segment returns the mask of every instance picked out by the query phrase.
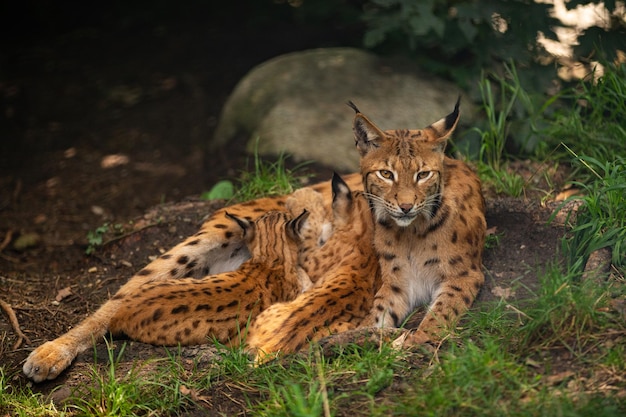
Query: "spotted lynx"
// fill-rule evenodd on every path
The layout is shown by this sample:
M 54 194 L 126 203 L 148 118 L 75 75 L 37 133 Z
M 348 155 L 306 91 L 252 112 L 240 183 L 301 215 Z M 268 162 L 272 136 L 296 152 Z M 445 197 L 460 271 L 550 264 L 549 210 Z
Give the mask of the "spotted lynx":
M 373 310 L 363 324 L 381 327 L 398 327 L 418 304 L 429 303 L 428 312 L 416 331 L 402 342 L 406 344 L 420 343 L 436 338 L 470 307 L 484 281 L 482 270 L 482 255 L 486 225 L 484 214 L 484 204 L 479 180 L 467 165 L 443 155 L 447 139 L 455 128 L 459 118 L 459 101 L 453 112 L 437 122 L 421 130 L 381 130 L 362 114 L 354 104 L 349 103 L 356 113 L 353 126 L 357 148 L 360 154 L 360 165 L 365 194 L 373 208 L 375 220 L 374 245 L 381 265 L 382 285 L 375 296 Z
M 326 242 L 317 249 L 309 251 L 304 262 L 310 266 L 310 276 L 316 271 L 323 271 L 323 276 L 311 289 L 300 295 L 293 301 L 274 304 L 260 314 L 250 328 L 247 340 L 248 349 L 255 357 L 257 362 L 262 362 L 278 352 L 285 353 L 294 352 L 303 348 L 307 342 L 316 340 L 329 334 L 356 328 L 370 311 L 379 276 L 378 262 L 373 251 L 373 229 L 372 215 L 367 201 L 361 192 L 352 192 L 339 176 L 335 175 L 332 180 L 333 196 L 332 210 L 333 212 L 332 233 Z
M 284 213 L 271 210 L 253 223 L 230 215 L 243 230 L 245 242 L 252 256 L 236 270 L 198 279 L 194 278 L 166 279 L 145 283 L 129 291 L 120 291 L 112 298 L 112 302 L 119 302 L 119 306 L 110 320 L 109 331 L 114 335 L 123 334 L 134 340 L 158 345 L 201 344 L 212 338 L 230 345 L 238 345 L 240 336 L 244 331 L 248 321 L 254 321 L 257 315 L 275 302 L 291 300 L 312 285 L 307 275 L 298 272 L 297 259 L 301 231 L 309 214 L 306 210 L 292 220 Z M 127 319 L 133 317 L 132 323 Z
M 213 339 L 236 346 L 249 321 L 253 321 L 260 312 L 275 302 L 292 300 L 304 290 L 312 286 L 308 276 L 299 270 L 297 260 L 299 253 L 298 245 L 301 241 L 309 214 L 306 210 L 293 219 L 283 212 L 270 211 L 252 222 L 226 213 L 224 226 L 233 222 L 241 231 L 244 243 L 251 256 L 237 270 L 199 278 L 173 278 L 167 277 L 151 280 L 133 279 L 123 287 L 93 315 L 61 337 L 38 348 L 28 359 L 24 367 L 24 372 L 36 381 L 55 378 L 62 370 L 66 368 L 77 353 L 92 345 L 94 339 L 101 338 L 108 329 L 114 335 L 125 335 L 134 340 L 159 345 L 178 345 L 201 344 Z M 182 255 L 175 260 L 180 269 L 192 269 L 194 261 Z

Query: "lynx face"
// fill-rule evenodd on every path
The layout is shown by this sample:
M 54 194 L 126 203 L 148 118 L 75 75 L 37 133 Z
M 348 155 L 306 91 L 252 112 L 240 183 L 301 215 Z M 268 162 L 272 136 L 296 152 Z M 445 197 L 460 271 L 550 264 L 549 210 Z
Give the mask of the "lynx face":
M 421 222 L 427 222 L 432 219 L 441 203 L 443 192 L 444 150 L 447 138 L 455 127 L 458 120 L 458 102 L 454 112 L 445 119 L 424 129 L 410 130 L 405 129 L 382 131 L 363 115 L 359 111 L 354 122 L 354 131 L 357 138 L 357 148 L 361 155 L 360 165 L 365 190 L 375 212 L 376 220 L 385 223 L 392 221 L 401 227 L 406 227 L 419 218 Z

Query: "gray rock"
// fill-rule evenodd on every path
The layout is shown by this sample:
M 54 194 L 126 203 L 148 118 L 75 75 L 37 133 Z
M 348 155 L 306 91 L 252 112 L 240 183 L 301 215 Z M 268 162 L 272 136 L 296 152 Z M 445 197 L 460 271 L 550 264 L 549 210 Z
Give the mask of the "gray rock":
M 453 84 L 422 72 L 416 66 L 398 61 L 386 60 L 366 51 L 352 48 L 327 48 L 286 54 L 272 59 L 254 68 L 240 81 L 225 104 L 215 133 L 210 144 L 211 148 L 222 146 L 240 134 L 248 138 L 248 150 L 253 151 L 258 137 L 258 150 L 261 155 L 276 155 L 284 152 L 297 162 L 313 160 L 339 170 L 349 171 L 358 169 L 358 156 L 355 149 L 351 127 L 354 112 L 345 103 L 351 99 L 360 110 L 382 129 L 409 128 L 422 128 L 450 113 L 461 90 Z M 464 99 L 461 108 L 463 120 L 473 113 L 469 100 Z

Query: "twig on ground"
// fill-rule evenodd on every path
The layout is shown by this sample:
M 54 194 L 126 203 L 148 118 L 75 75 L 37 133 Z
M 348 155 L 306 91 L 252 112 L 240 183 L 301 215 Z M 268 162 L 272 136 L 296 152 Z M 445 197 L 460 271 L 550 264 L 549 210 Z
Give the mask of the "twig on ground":
M 18 321 L 16 315 L 14 311 L 10 305 L 4 301 L 0 299 L 0 307 L 5 313 L 8 317 L 12 327 L 14 331 L 17 335 L 18 339 L 13 346 L 13 350 L 17 350 L 21 345 L 23 341 L 25 341 L 30 344 L 31 342 L 29 338 L 22 332 Z
M 0 252 L 1 252 L 7 247 L 10 242 L 13 235 L 13 230 L 8 230 L 3 240 L 0 244 Z

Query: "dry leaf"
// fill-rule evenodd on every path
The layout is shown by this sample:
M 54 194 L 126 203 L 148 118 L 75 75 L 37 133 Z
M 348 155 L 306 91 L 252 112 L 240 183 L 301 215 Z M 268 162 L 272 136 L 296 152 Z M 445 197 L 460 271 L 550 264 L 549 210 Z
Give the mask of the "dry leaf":
M 190 397 L 192 400 L 197 402 L 200 401 L 210 404 L 210 398 L 206 396 L 199 395 L 199 394 L 198 390 L 191 388 L 191 389 L 185 386 L 186 385 L 180 385 L 179 390 L 180 394 Z
M 495 286 L 491 291 L 495 296 L 500 297 L 506 300 L 507 299 L 511 297 L 515 296 L 515 291 L 510 288 L 503 288 L 499 286 Z
M 487 236 L 494 235 L 497 233 L 497 226 L 492 226 L 494 227 L 489 228 L 486 230 L 486 234 Z
M 555 201 L 563 201 L 573 196 L 579 195 L 581 190 L 576 188 L 570 188 L 560 192 L 555 198 Z
M 55 298 L 55 301 L 59 302 L 73 294 L 72 293 L 71 288 L 68 286 L 58 291 L 58 292 Z
M 102 168 L 107 169 L 114 168 L 120 166 L 126 165 L 130 162 L 130 158 L 126 155 L 122 154 L 111 154 L 103 157 L 100 164 Z
M 534 368 L 541 368 L 541 363 L 532 359 L 533 358 L 528 358 L 525 360 L 525 364 Z
M 572 371 L 566 371 L 547 376 L 547 382 L 550 384 L 555 385 L 561 383 L 566 380 L 574 376 L 576 374 Z

